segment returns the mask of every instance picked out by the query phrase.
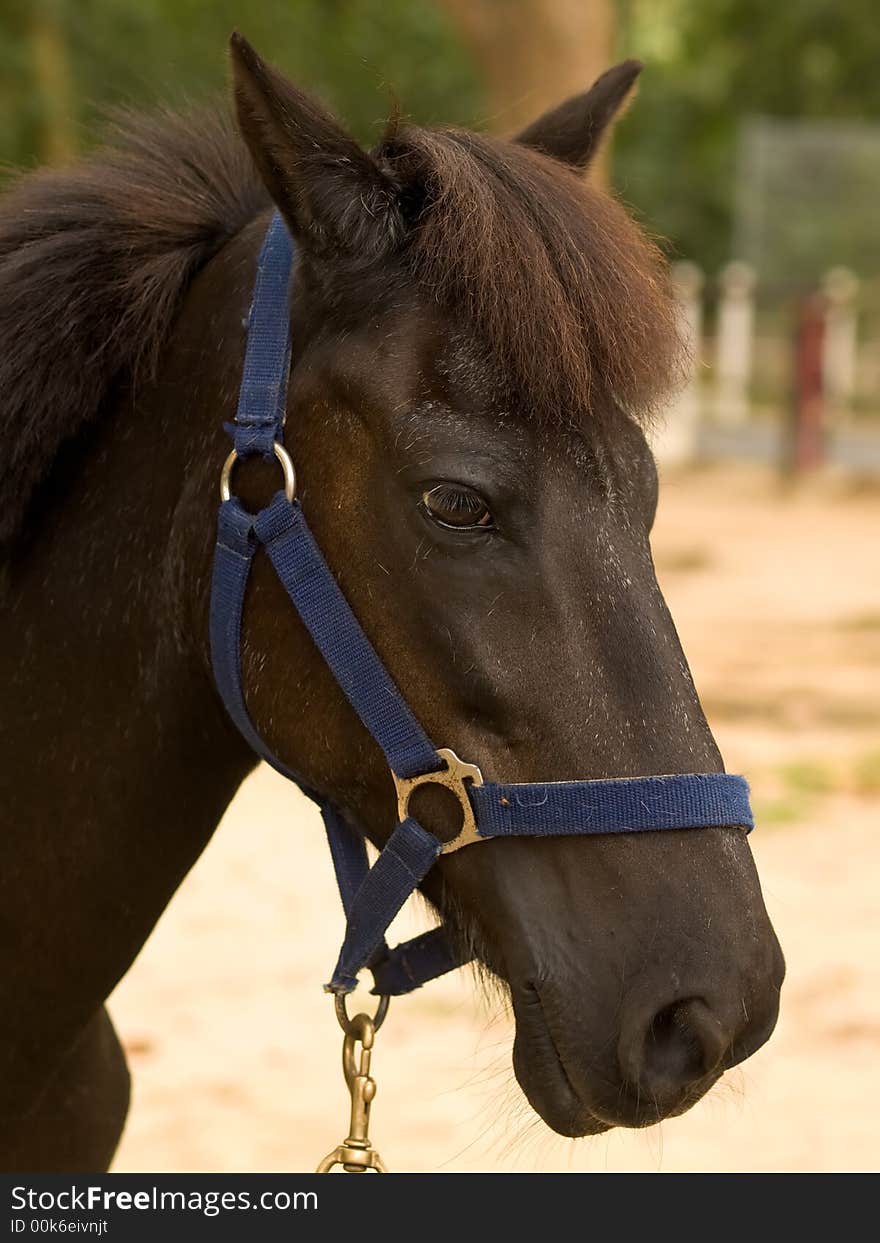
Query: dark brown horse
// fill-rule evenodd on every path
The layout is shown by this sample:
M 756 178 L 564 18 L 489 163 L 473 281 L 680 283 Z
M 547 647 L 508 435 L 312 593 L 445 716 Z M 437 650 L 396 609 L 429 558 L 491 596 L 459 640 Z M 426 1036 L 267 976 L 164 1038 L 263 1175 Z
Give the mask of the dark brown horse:
M 432 739 L 478 761 L 488 779 L 522 781 L 720 770 L 721 762 L 653 572 L 649 541 L 658 481 L 641 426 L 675 379 L 675 317 L 660 257 L 618 205 L 580 176 L 639 69 L 626 63 L 510 141 L 395 122 L 371 154 L 236 37 L 232 45 L 239 132 L 211 115 L 134 122 L 77 168 L 26 176 L 0 204 L 2 660 L 2 862 L 0 887 L 0 1167 L 91 1170 L 110 1162 L 128 1107 L 127 1067 L 103 1006 L 256 760 L 224 715 L 209 669 L 207 615 L 218 471 L 228 447 L 220 425 L 234 413 L 255 259 L 274 202 L 301 250 L 291 291 L 294 352 L 286 431 L 308 520 L 359 619 Z M 510 991 L 517 1024 L 514 1067 L 525 1094 L 551 1127 L 571 1136 L 646 1124 L 687 1109 L 730 1067 L 762 1045 L 774 1026 L 783 967 L 744 834 L 735 829 L 585 838 L 501 840 L 442 859 L 424 890 Z M 353 714 L 263 558 L 246 601 L 244 674 L 251 714 L 272 749 L 381 843 L 395 824 L 394 789 L 379 751 Z M 277 486 L 272 467 L 246 464 L 235 479 L 243 501 L 256 504 Z

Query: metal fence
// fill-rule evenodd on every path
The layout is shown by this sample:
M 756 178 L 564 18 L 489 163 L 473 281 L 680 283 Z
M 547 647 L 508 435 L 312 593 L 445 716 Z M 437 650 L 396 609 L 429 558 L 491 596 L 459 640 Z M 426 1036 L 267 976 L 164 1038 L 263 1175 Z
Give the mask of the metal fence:
M 741 135 L 735 236 L 739 258 L 709 278 L 691 263 L 679 263 L 675 270 L 683 327 L 693 357 L 689 378 L 657 439 L 656 450 L 660 460 L 672 464 L 731 454 L 777 461 L 785 469 L 806 470 L 830 464 L 854 471 L 880 474 L 880 233 L 876 205 L 880 198 L 880 126 L 778 120 L 749 120 Z

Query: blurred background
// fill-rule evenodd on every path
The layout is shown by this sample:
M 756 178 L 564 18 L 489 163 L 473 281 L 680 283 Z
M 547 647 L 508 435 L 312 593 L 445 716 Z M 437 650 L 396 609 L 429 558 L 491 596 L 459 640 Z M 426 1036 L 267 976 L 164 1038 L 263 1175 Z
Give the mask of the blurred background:
M 320 94 L 367 144 L 377 136 L 394 97 L 414 119 L 510 132 L 626 55 L 646 62 L 639 93 L 596 171 L 658 237 L 674 266 L 683 328 L 693 348 L 690 378 L 655 437 L 664 484 L 654 543 L 659 575 L 728 767 L 751 776 L 760 828 L 752 839 L 770 909 L 789 962 L 780 1026 L 772 1042 L 687 1116 L 646 1132 L 572 1143 L 552 1136 L 523 1103 L 510 1070 L 511 1024 L 499 999 L 481 999 L 467 971 L 394 1004 L 375 1053 L 374 1139 L 391 1167 L 400 1170 L 838 1170 L 876 1167 L 880 998 L 876 831 L 880 806 L 880 274 L 880 29 L 874 0 L 804 0 L 784 5 L 728 0 L 248 0 L 0 0 L 0 161 L 7 168 L 71 161 L 97 139 L 99 114 L 110 104 L 186 104 L 226 88 L 225 40 L 234 25 L 302 85 Z M 307 1170 L 345 1134 L 348 1104 L 338 1067 L 338 1029 L 320 987 L 337 949 L 342 922 L 318 818 L 284 782 L 263 768 L 246 783 L 208 850 L 111 1002 L 135 1075 L 133 1112 L 116 1167 L 128 1170 Z M 403 915 L 402 931 L 425 922 L 423 911 Z

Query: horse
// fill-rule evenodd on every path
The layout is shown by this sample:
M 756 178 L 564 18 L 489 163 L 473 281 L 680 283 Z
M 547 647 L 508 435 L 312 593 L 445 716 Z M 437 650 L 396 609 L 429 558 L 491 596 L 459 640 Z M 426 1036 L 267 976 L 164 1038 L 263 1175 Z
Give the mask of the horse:
M 279 211 L 298 248 L 290 289 L 292 352 L 285 433 L 308 523 L 360 623 L 428 734 L 508 782 L 724 770 L 656 578 L 649 545 L 659 482 L 645 432 L 680 376 L 676 308 L 662 256 L 621 205 L 589 179 L 589 165 L 642 67 L 627 61 L 508 141 L 461 129 L 424 128 L 395 115 L 372 151 L 233 34 L 234 120 L 221 108 L 122 117 L 98 150 L 69 168 L 28 172 L 0 200 L 2 456 L 0 471 L 3 867 L 0 871 L 0 1166 L 7 1170 L 87 1171 L 109 1167 L 129 1108 L 129 1072 L 105 1005 L 257 759 L 226 716 L 211 673 L 208 617 L 218 470 L 229 449 L 221 425 L 234 414 L 255 263 L 271 215 Z M 555 1132 L 580 1137 L 679 1115 L 771 1035 L 785 966 L 742 829 L 675 829 L 666 833 L 501 839 L 441 857 L 420 888 L 486 974 L 508 992 L 516 1024 L 512 1069 L 531 1106 Z M 265 559 L 256 557 L 244 609 L 242 666 L 249 713 L 270 747 L 379 848 L 395 826 L 395 792 L 380 750 L 333 679 Z M 277 487 L 277 465 L 252 459 L 236 468 L 237 496 L 254 509 Z M 435 786 L 418 791 L 421 815 L 443 832 L 452 813 Z

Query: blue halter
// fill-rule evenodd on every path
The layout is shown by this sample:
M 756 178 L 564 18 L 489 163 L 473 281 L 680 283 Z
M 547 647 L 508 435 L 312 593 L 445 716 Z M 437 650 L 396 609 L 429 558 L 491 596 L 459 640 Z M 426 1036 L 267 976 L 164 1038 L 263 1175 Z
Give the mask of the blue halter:
M 294 468 L 282 444 L 290 355 L 288 288 L 293 258 L 292 241 L 279 215 L 275 213 L 261 250 L 248 326 L 246 357 L 233 435 L 234 447 L 223 468 L 210 612 L 210 641 L 215 680 L 228 713 L 254 752 L 303 789 L 321 808 L 347 922 L 344 942 L 327 990 L 341 997 L 355 989 L 358 972 L 368 965 L 374 975 L 374 993 L 389 995 L 407 993 L 465 961 L 452 949 L 441 926 L 391 950 L 384 939 L 389 924 L 440 855 L 493 837 L 607 834 L 706 827 L 753 827 L 747 783 L 741 776 L 718 773 L 547 783 L 484 783 L 478 768 L 431 744 L 352 612 L 311 533 L 296 497 Z M 361 720 L 384 752 L 397 788 L 399 822 L 371 869 L 363 838 L 331 803 L 309 788 L 267 748 L 248 715 L 241 682 L 241 627 L 244 598 L 253 558 L 263 548 L 323 658 Z M 254 455 L 277 459 L 284 470 L 285 488 L 257 515 L 249 514 L 229 492 L 235 460 Z M 459 800 L 464 824 L 455 840 L 443 843 L 407 813 L 412 790 L 427 782 L 447 786 Z

